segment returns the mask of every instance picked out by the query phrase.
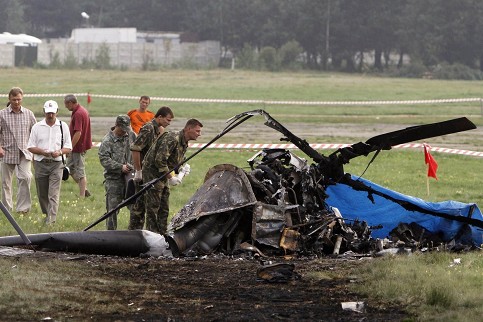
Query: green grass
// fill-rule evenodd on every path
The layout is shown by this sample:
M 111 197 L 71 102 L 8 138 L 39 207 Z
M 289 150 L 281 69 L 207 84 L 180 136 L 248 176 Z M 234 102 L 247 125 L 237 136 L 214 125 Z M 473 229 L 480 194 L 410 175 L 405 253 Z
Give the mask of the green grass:
M 119 300 L 106 293 L 104 289 L 116 290 L 127 287 L 140 287 L 127 280 L 120 280 L 98 277 L 99 273 L 94 266 L 84 263 L 81 270 L 77 263 L 54 258 L 33 260 L 22 258 L 17 258 L 12 266 L 12 258 L 0 257 L 0 281 L 2 288 L 0 292 L 0 312 L 2 312 L 2 321 L 6 317 L 16 317 L 20 321 L 32 321 L 46 319 L 53 312 L 64 312 L 68 311 L 70 316 L 87 316 L 99 314 L 118 314 L 126 305 Z M 90 305 L 85 305 L 87 300 Z
M 94 97 L 89 109 L 92 116 L 110 116 L 119 114 L 137 106 L 137 96 L 145 94 L 154 97 L 179 98 L 197 98 L 289 101 L 329 101 L 412 100 L 458 98 L 477 98 L 481 96 L 482 81 L 452 81 L 417 79 L 384 78 L 345 74 L 308 72 L 304 73 L 272 73 L 220 70 L 195 71 L 185 70 L 141 71 L 57 70 L 1 69 L 0 86 L 6 94 L 12 86 L 21 86 L 27 95 L 24 102 L 38 117 L 42 116 L 42 107 L 45 100 L 52 98 L 62 102 L 62 97 L 28 97 L 29 93 L 44 94 L 81 93 L 134 96 L 136 99 L 100 98 Z M 178 102 L 172 101 L 154 101 L 152 108 L 166 104 L 174 108 L 177 118 L 196 117 L 203 119 L 213 119 L 224 120 L 240 112 L 252 109 L 263 108 L 270 113 L 290 116 L 291 121 L 302 121 L 316 123 L 323 121 L 338 122 L 347 122 L 428 123 L 445 119 L 449 116 L 481 116 L 482 111 L 479 103 L 455 103 L 449 104 L 353 106 L 349 105 L 323 106 L 247 104 Z M 62 108 L 58 116 L 68 116 L 69 112 Z M 86 96 L 79 96 L 81 103 L 86 104 Z M 479 124 L 483 124 L 481 117 L 476 119 Z
M 355 289 L 365 295 L 394 303 L 399 303 L 408 308 L 410 313 L 418 317 L 418 321 L 480 321 L 483 313 L 481 285 L 483 284 L 483 256 L 482 252 L 461 254 L 442 252 L 443 253 L 415 254 L 410 256 L 376 259 L 367 262 L 355 272 L 360 280 Z M 460 264 L 453 263 L 456 259 L 460 259 Z

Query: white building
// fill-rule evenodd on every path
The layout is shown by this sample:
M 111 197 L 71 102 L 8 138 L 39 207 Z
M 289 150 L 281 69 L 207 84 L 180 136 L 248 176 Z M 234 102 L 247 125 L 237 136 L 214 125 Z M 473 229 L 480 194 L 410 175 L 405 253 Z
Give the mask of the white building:
M 35 46 L 41 43 L 42 43 L 42 41 L 36 37 L 24 34 L 12 34 L 8 32 L 4 32 L 0 34 L 0 44 L 12 44 L 15 46 Z
M 137 43 L 137 32 L 136 28 L 77 28 L 72 30 L 71 35 L 69 42 L 78 43 Z
M 197 41 L 187 37 L 183 39 L 183 33 L 167 32 L 139 32 L 134 28 L 77 28 L 72 31 L 70 38 L 54 39 L 45 39 L 37 43 L 35 48 L 26 47 L 29 51 L 28 55 L 19 51 L 12 42 L 4 43 L 0 42 L 0 67 L 31 66 L 37 63 L 49 66 L 53 61 L 65 63 L 68 59 L 71 63 L 74 59 L 78 64 L 87 61 L 95 61 L 99 52 L 108 50 L 111 66 L 126 68 L 143 68 L 147 66 L 184 66 L 217 67 L 219 63 L 221 49 L 219 41 Z

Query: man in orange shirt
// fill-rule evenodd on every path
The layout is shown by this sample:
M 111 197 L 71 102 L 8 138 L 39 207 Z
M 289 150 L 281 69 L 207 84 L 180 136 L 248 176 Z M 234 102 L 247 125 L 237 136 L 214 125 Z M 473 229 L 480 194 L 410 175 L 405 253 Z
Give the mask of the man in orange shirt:
M 154 113 L 148 110 L 148 107 L 150 103 L 150 96 L 141 96 L 139 102 L 139 108 L 128 111 L 127 114 L 131 121 L 131 125 L 132 129 L 137 135 L 144 124 L 150 121 L 155 117 Z

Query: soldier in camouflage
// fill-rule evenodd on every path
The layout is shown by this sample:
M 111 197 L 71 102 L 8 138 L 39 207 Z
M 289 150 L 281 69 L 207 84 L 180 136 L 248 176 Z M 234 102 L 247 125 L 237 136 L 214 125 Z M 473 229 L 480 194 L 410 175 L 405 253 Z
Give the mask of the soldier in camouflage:
M 99 148 L 98 154 L 100 162 L 104 169 L 104 182 L 106 193 L 106 210 L 109 211 L 121 203 L 124 200 L 127 178 L 133 171 L 132 161 L 130 149 L 130 145 L 136 135 L 131 130 L 129 117 L 126 115 L 119 115 L 116 119 L 115 126 L 111 128 L 111 131 L 105 135 Z M 115 211 L 106 221 L 106 226 L 108 230 L 117 230 L 117 216 L 119 211 Z
M 148 189 L 144 195 L 145 206 L 146 210 L 146 229 L 155 232 L 162 234 L 166 233 L 167 225 L 167 221 L 169 214 L 169 198 L 170 192 L 169 185 L 173 186 L 178 185 L 181 181 L 180 177 L 173 174 L 172 171 L 183 159 L 187 149 L 189 140 L 195 140 L 201 135 L 202 123 L 195 119 L 189 119 L 183 130 L 176 132 L 164 132 L 155 142 L 151 147 L 144 158 L 143 165 L 142 180 L 146 183 L 165 175 L 164 179 L 156 182 L 152 188 Z
M 164 106 L 159 108 L 153 119 L 142 126 L 138 135 L 130 147 L 132 155 L 133 164 L 135 171 L 134 179 L 136 191 L 137 192 L 141 189 L 142 177 L 142 162 L 149 149 L 156 139 L 163 133 L 165 128 L 169 125 L 174 117 L 172 110 L 168 106 Z M 140 196 L 130 210 L 130 220 L 128 230 L 143 229 L 145 220 L 145 211 L 144 198 Z

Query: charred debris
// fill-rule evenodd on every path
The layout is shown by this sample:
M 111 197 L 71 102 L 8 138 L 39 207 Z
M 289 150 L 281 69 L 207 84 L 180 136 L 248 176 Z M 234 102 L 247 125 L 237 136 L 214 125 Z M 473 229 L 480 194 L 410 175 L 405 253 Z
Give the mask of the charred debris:
M 448 215 L 443 212 L 421 209 L 416 205 L 408 205 L 380 191 L 375 190 L 344 172 L 343 166 L 353 158 L 375 152 L 370 164 L 381 150 L 389 150 L 394 145 L 475 128 L 474 124 L 465 118 L 456 119 L 443 122 L 412 127 L 380 135 L 336 151 L 328 156 L 321 155 L 304 140 L 297 137 L 262 109 L 241 114 L 233 118 L 233 122 L 244 116 L 260 114 L 266 118 L 266 125 L 282 133 L 285 141 L 290 141 L 314 161 L 310 162 L 287 150 L 279 149 L 264 149 L 248 160 L 250 171 L 245 171 L 230 164 L 220 164 L 210 169 L 206 175 L 204 183 L 175 217 L 171 221 L 167 239 L 174 256 L 196 256 L 219 252 L 230 254 L 249 251 L 260 256 L 303 255 L 337 255 L 348 252 L 363 255 L 409 252 L 417 250 L 445 249 L 454 250 L 471 249 L 477 246 L 471 236 L 470 224 L 483 228 L 483 221 L 473 218 Z M 399 203 L 409 211 L 418 210 L 429 216 L 441 217 L 446 220 L 459 222 L 458 232 L 449 238 L 441 235 L 439 231 L 431 231 L 414 222 L 401 222 L 395 226 L 386 238 L 372 238 L 372 232 L 382 228 L 381 224 L 371 225 L 357 218 L 348 219 L 336 208 L 327 203 L 327 187 L 345 184 L 364 194 L 370 199 L 375 195 L 381 196 L 393 203 Z
M 433 250 L 468 250 L 474 248 L 473 244 L 457 236 L 453 240 L 445 241 L 439 234 L 427 230 L 416 223 L 400 223 L 386 239 L 372 238 L 372 231 L 380 229 L 381 225 L 371 226 L 365 221 L 344 218 L 337 208 L 329 206 L 326 202 L 327 197 L 323 178 L 317 168 L 289 151 L 277 149 L 267 149 L 258 153 L 248 161 L 251 171 L 245 171 L 230 164 L 221 164 L 210 169 L 206 175 L 204 183 L 181 210 L 172 220 L 167 238 L 174 256 L 200 256 L 218 252 L 229 255 L 250 252 L 255 256 L 265 257 L 272 256 L 318 256 L 337 255 L 349 252 L 355 256 L 373 256 Z

